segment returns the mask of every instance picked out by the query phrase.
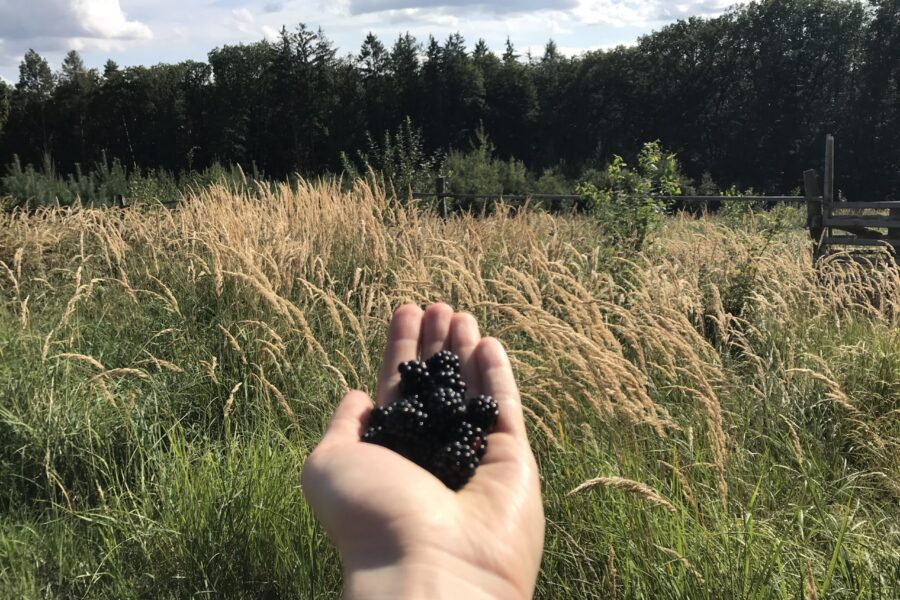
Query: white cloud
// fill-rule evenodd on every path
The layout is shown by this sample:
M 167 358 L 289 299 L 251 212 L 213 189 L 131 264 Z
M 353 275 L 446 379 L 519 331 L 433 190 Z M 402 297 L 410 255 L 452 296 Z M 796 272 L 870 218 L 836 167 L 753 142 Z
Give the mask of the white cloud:
M 585 24 L 602 24 L 618 26 L 629 25 L 645 25 L 694 16 L 714 16 L 722 13 L 731 6 L 744 3 L 746 0 L 684 0 L 678 3 L 674 3 L 663 0 L 581 0 L 571 14 Z
M 573 8 L 577 5 L 577 0 L 506 0 L 502 1 L 476 0 L 349 0 L 349 12 L 355 15 L 401 9 L 433 9 L 437 8 L 474 9 L 495 13 L 532 12 L 542 10 L 565 10 Z
M 374 31 L 387 45 L 407 31 L 424 43 L 430 33 L 442 42 L 450 33 L 461 32 L 470 49 L 479 38 L 484 38 L 495 52 L 502 52 L 507 35 L 523 54 L 527 48 L 541 49 L 551 36 L 565 55 L 574 55 L 590 49 L 633 43 L 639 36 L 679 17 L 717 14 L 738 0 L 559 0 L 0 0 L 0 73 L 9 80 L 18 78 L 16 66 L 27 48 L 34 48 L 56 66 L 69 48 L 80 49 L 87 65 L 98 67 L 109 57 L 123 66 L 185 60 L 204 60 L 210 48 L 276 38 L 283 24 L 292 32 L 301 21 L 314 29 L 321 27 L 343 54 L 356 52 L 367 32 Z
M 254 36 L 258 39 L 261 37 L 270 40 L 275 40 L 279 35 L 278 30 L 269 25 L 257 22 L 256 16 L 246 8 L 239 8 L 231 11 L 230 24 L 237 28 L 240 32 Z
M 37 38 L 84 38 L 130 40 L 149 39 L 153 37 L 149 26 L 137 21 L 129 21 L 122 10 L 118 0 L 0 0 L 0 39 L 11 40 L 25 40 Z
M 101 39 L 118 39 L 125 40 L 148 39 L 152 38 L 152 32 L 148 26 L 137 21 L 128 21 L 120 6 L 119 0 L 73 0 L 75 12 L 84 28 L 91 35 L 83 37 L 89 37 Z
M 107 51 L 123 48 L 126 41 L 151 40 L 154 34 L 146 24 L 127 18 L 120 5 L 119 0 L 0 0 L 0 66 L 17 63 L 27 49 L 32 48 L 43 54 L 56 55 L 71 49 L 82 51 Z
M 238 30 L 245 33 L 251 33 L 255 28 L 255 18 L 249 10 L 245 8 L 233 9 L 231 15 L 231 20 Z

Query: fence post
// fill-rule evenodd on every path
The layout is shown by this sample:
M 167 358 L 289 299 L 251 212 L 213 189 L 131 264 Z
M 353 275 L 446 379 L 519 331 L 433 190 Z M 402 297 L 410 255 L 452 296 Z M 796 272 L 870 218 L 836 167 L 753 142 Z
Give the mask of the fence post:
M 824 177 L 823 204 L 824 214 L 827 218 L 832 216 L 832 205 L 834 201 L 834 165 L 835 153 L 834 136 L 829 133 L 826 138 L 825 173 Z
M 889 228 L 887 238 L 893 241 L 900 241 L 900 228 Z M 891 219 L 896 219 L 900 220 L 900 208 L 890 208 L 889 214 Z M 897 253 L 900 254 L 900 246 L 894 248 L 899 252 Z
M 440 214 L 442 218 L 446 218 L 448 213 L 447 209 L 445 193 L 445 189 L 446 177 L 441 175 L 436 178 L 436 197 L 437 197 Z
M 123 210 L 126 206 L 125 201 L 125 196 L 117 193 L 114 197 L 114 202 L 116 207 Z
M 804 187 L 807 210 L 807 225 L 809 232 L 811 238 L 815 244 L 814 251 L 814 261 L 818 258 L 821 252 L 821 243 L 824 230 L 823 223 L 823 202 L 822 198 L 819 194 L 817 172 L 812 169 L 803 172 Z

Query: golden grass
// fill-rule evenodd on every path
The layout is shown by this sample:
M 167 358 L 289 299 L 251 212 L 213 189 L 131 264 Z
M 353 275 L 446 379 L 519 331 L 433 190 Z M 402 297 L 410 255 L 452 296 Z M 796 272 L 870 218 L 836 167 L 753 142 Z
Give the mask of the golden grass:
M 347 193 L 335 182 L 302 182 L 297 190 L 283 184 L 252 199 L 217 186 L 199 192 L 174 212 L 159 208 L 45 210 L 0 216 L 0 267 L 11 286 L 5 296 L 19 305 L 21 327 L 29 327 L 28 308 L 35 309 L 35 294 L 58 285 L 71 291 L 57 323 L 44 339 L 44 360 L 54 344 L 64 345 L 81 304 L 101 287 L 118 286 L 135 302 L 150 303 L 175 316 L 184 316 L 186 298 L 202 287 L 220 299 L 228 288 L 255 308 L 238 320 L 214 323 L 224 339 L 223 353 L 200 362 L 211 380 L 218 382 L 218 366 L 230 351 L 245 365 L 255 355 L 258 386 L 293 423 L 300 417 L 273 381 L 293 369 L 287 348 L 320 362 L 335 389 L 372 386 L 379 356 L 372 354 L 395 307 L 404 302 L 446 301 L 490 324 L 484 333 L 504 338 L 520 382 L 527 420 L 550 442 L 558 443 L 586 409 L 663 436 L 695 436 L 692 413 L 703 414 L 719 495 L 724 505 L 729 494 L 726 473 L 731 444 L 720 397 L 731 385 L 722 363 L 721 347 L 735 349 L 763 378 L 772 366 L 752 351 L 760 320 L 788 319 L 801 307 L 812 321 L 838 322 L 860 313 L 887 330 L 900 327 L 900 277 L 896 269 L 873 269 L 833 258 L 815 270 L 798 236 L 761 243 L 753 226 L 741 232 L 704 219 L 672 218 L 643 255 L 624 257 L 607 252 L 591 238 L 600 234 L 587 218 L 560 219 L 542 213 L 504 210 L 485 218 L 461 217 L 448 220 L 392 202 L 383 191 L 360 183 Z M 829 397 L 865 428 L 867 419 L 832 379 L 787 344 L 777 364 L 785 376 L 805 376 L 824 386 Z M 98 370 L 97 383 L 115 376 L 148 377 L 141 364 L 178 374 L 184 367 L 154 355 L 108 371 L 93 358 L 72 349 L 55 356 L 86 363 Z M 728 304 L 731 284 L 748 264 L 754 268 L 753 285 L 742 299 L 758 313 L 753 323 Z M 619 478 L 597 478 L 572 490 L 609 485 L 638 495 L 671 511 L 673 504 L 643 484 Z M 693 503 L 694 491 L 683 470 L 671 466 L 685 496 Z M 240 383 L 232 388 L 223 410 L 227 417 L 232 411 Z M 804 455 L 791 423 L 787 423 L 798 460 Z M 189 268 L 170 269 L 174 257 Z

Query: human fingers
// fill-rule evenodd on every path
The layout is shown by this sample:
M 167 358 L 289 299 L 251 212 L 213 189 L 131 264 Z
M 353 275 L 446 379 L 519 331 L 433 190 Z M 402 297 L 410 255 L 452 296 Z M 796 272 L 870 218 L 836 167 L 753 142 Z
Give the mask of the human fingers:
M 346 394 L 338 405 L 322 440 L 321 444 L 328 445 L 352 443 L 360 440 L 369 413 L 373 407 L 370 397 L 364 392 L 357 390 L 351 390 Z
M 420 352 L 423 360 L 441 351 L 447 347 L 449 333 L 454 311 L 450 306 L 444 303 L 436 303 L 427 308 L 422 319 Z
M 520 396 L 509 359 L 505 350 L 502 345 L 497 339 L 489 337 L 481 340 L 475 350 L 475 356 L 480 374 L 481 388 L 481 393 L 492 396 L 498 405 L 499 415 L 495 431 L 508 433 L 522 441 L 528 442 Z
M 478 366 L 474 354 L 476 348 L 481 339 L 478 323 L 473 315 L 459 312 L 453 315 L 450 326 L 450 349 L 459 357 L 461 374 L 468 387 L 469 395 L 478 395 L 482 393 Z
M 420 339 L 423 317 L 423 310 L 414 304 L 406 304 L 399 307 L 394 313 L 390 324 L 377 385 L 376 402 L 378 406 L 386 406 L 395 397 L 400 380 L 400 376 L 397 368 L 399 364 L 416 358 Z

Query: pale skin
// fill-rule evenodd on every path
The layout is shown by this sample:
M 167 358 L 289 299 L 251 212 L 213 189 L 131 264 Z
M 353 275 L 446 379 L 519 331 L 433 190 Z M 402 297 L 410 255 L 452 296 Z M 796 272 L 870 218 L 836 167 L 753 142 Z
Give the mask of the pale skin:
M 424 311 L 416 305 L 402 305 L 392 317 L 377 386 L 376 405 L 384 405 L 396 399 L 399 380 L 398 363 L 428 357 L 446 348 L 460 356 L 461 370 L 471 394 L 491 394 L 498 403 L 500 414 L 495 432 L 490 435 L 487 453 L 473 478 L 458 492 L 451 491 L 425 470 L 387 448 L 359 441 L 374 404 L 366 393 L 352 390 L 343 397 L 323 438 L 307 460 L 301 476 L 304 494 L 340 553 L 343 563 L 344 599 L 525 599 L 533 596 L 543 548 L 544 520 L 537 467 L 527 437 L 519 394 L 507 354 L 499 340 L 481 337 L 476 319 L 445 304 L 433 304 Z

